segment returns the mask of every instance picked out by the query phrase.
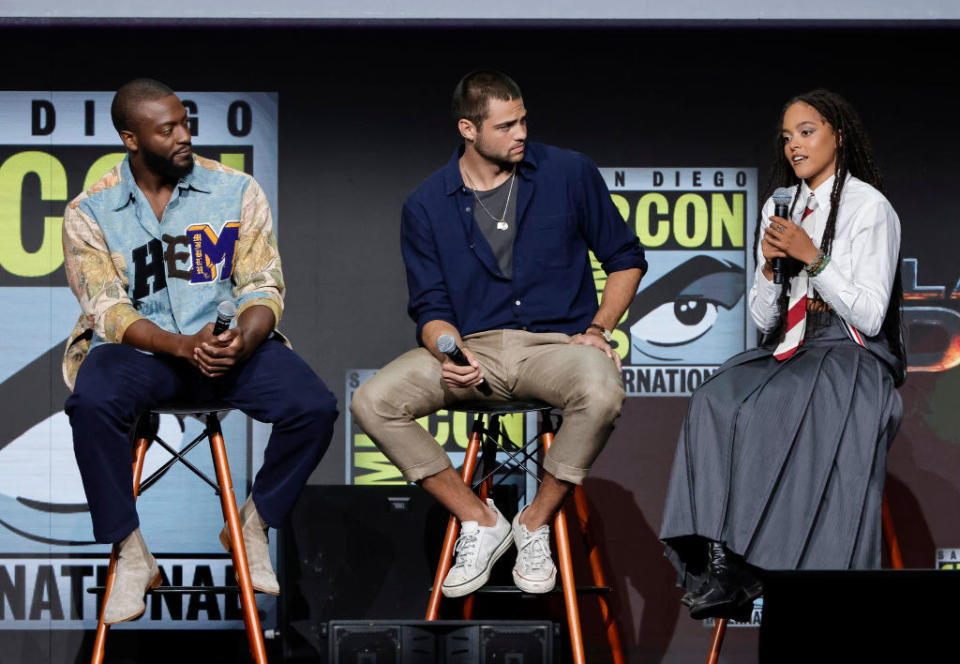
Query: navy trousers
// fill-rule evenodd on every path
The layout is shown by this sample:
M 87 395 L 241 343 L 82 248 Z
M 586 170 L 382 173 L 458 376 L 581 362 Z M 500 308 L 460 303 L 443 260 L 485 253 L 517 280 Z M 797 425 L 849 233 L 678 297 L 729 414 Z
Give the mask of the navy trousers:
M 139 526 L 132 486 L 131 446 L 130 431 L 140 414 L 171 400 L 200 404 L 222 401 L 257 420 L 274 424 L 261 467 L 256 476 L 251 493 L 259 514 L 272 528 L 280 525 L 330 443 L 337 414 L 336 398 L 299 355 L 274 339 L 263 342 L 246 363 L 219 377 L 210 379 L 182 360 L 163 355 L 150 355 L 123 344 L 103 344 L 95 347 L 81 365 L 72 394 L 64 405 L 73 429 L 74 448 L 93 521 L 95 539 L 102 543 L 118 542 Z

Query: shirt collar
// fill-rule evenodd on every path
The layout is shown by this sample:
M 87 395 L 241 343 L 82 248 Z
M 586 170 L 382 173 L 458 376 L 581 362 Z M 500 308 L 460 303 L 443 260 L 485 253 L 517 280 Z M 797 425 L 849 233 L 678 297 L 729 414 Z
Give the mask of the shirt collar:
M 114 211 L 118 211 L 124 208 L 135 199 L 134 189 L 135 184 L 129 164 L 129 154 L 119 165 L 119 182 L 117 186 L 109 191 L 112 198 L 110 201 L 110 208 Z
M 141 193 L 136 183 L 129 165 L 129 156 L 128 154 L 120 164 L 120 182 L 116 188 L 112 202 L 112 209 L 117 212 L 131 203 L 136 201 L 137 196 Z M 211 189 L 205 181 L 204 170 L 197 163 L 196 156 L 194 155 L 194 169 L 178 182 L 178 188 L 183 189 L 191 189 L 203 193 L 210 193 Z
M 832 175 L 815 189 L 811 190 L 805 181 L 802 181 L 800 187 L 800 202 L 806 204 L 811 194 L 814 196 L 815 204 L 813 208 L 829 209 L 830 199 L 836 175 Z M 848 183 L 852 175 L 847 173 L 844 184 Z
M 210 184 L 208 184 L 206 175 L 211 171 L 200 166 L 195 153 L 193 157 L 194 163 L 194 167 L 191 172 L 181 179 L 178 185 L 181 189 L 191 189 L 203 193 L 211 193 L 212 190 Z
M 454 152 L 446 166 L 442 169 L 443 177 L 443 187 L 444 193 L 449 195 L 454 193 L 463 186 L 463 180 L 460 171 L 459 164 L 459 160 L 462 156 L 464 151 L 464 146 L 462 143 Z M 529 179 L 528 170 L 532 169 L 536 170 L 538 164 L 536 156 L 532 148 L 532 144 L 528 142 L 524 154 L 524 158 L 519 164 L 518 173 L 525 179 Z

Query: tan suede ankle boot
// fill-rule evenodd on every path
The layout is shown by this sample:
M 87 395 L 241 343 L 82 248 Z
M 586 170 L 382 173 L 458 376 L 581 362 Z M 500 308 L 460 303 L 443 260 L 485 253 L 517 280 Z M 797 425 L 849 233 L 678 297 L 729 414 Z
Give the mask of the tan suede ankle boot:
M 239 516 L 251 579 L 254 590 L 274 595 L 279 595 L 279 584 L 273 568 L 269 552 L 267 532 L 268 527 L 258 514 L 252 496 L 248 496 L 239 510 Z M 220 541 L 226 550 L 230 551 L 231 547 L 228 529 L 225 525 L 220 535 Z
M 146 546 L 138 527 L 118 544 L 118 556 L 113 585 L 104 610 L 104 623 L 110 625 L 131 620 L 142 614 L 146 607 L 144 596 L 146 591 L 161 584 L 162 579 L 158 565 Z

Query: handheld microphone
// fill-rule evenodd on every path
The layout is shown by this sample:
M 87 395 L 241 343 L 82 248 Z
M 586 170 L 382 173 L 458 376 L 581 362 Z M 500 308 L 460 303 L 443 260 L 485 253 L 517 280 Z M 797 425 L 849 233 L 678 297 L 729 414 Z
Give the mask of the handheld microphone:
M 470 364 L 460 348 L 456 344 L 455 340 L 451 335 L 443 334 L 438 337 L 437 342 L 437 347 L 438 351 L 445 354 L 451 361 L 460 366 L 469 366 Z M 486 396 L 492 395 L 492 390 L 485 380 L 483 380 L 475 386 L 477 390 Z
M 217 308 L 217 318 L 213 330 L 213 335 L 216 336 L 227 330 L 230 326 L 233 319 L 237 312 L 237 308 L 233 301 L 225 300 L 220 303 Z
M 792 200 L 792 192 L 790 188 L 784 187 L 780 187 L 775 190 L 772 196 L 775 206 L 774 211 L 774 215 L 785 219 L 788 218 L 790 205 Z M 772 260 L 772 267 L 774 275 L 774 283 L 780 285 L 784 283 L 785 277 L 786 260 L 782 257 L 777 257 Z

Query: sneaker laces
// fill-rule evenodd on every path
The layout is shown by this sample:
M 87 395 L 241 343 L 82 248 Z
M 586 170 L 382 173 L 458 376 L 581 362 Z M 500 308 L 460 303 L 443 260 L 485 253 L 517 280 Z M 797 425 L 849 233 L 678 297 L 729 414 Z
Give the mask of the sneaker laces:
M 530 534 L 520 551 L 521 554 L 523 567 L 535 571 L 541 570 L 552 564 L 549 545 L 549 532 L 546 530 L 539 530 L 534 533 Z
M 455 547 L 456 561 L 453 567 L 463 567 L 473 562 L 479 549 L 479 532 L 475 530 L 467 532 L 461 532 L 456 542 Z

